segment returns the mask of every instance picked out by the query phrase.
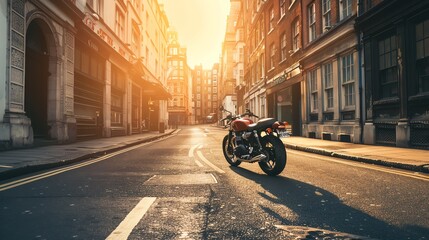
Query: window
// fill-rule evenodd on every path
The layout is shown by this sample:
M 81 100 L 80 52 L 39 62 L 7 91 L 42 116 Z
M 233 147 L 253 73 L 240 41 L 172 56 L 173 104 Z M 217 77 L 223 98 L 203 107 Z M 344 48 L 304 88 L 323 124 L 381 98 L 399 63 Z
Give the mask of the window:
M 140 32 L 138 27 L 136 23 L 134 22 L 133 21 L 132 33 L 131 44 L 134 52 L 140 52 L 140 47 L 139 49 L 140 43 Z
M 265 29 L 265 22 L 264 21 L 260 21 L 260 30 L 261 28 L 260 35 L 261 35 L 260 38 L 263 39 L 264 39 Z
M 308 82 L 309 82 L 311 98 L 310 103 L 311 111 L 314 112 L 318 110 L 318 97 L 317 78 L 317 70 L 312 70 L 314 71 L 310 71 L 308 75 Z
M 323 31 L 328 31 L 331 27 L 331 1 L 329 0 L 322 0 L 322 23 Z
M 313 3 L 309 5 L 308 10 L 308 17 L 309 35 L 309 42 L 313 41 L 316 37 L 316 19 L 315 4 Z
M 420 23 L 416 25 L 416 62 L 418 82 L 418 93 L 429 92 L 429 20 Z
M 398 96 L 398 80 L 397 57 L 397 45 L 396 36 L 392 35 L 383 39 L 378 42 L 379 58 L 379 65 L 380 87 L 380 98 L 385 98 L 394 97 Z
M 275 16 L 274 9 L 275 8 L 271 7 L 270 12 L 270 18 L 269 27 L 270 31 L 274 29 L 274 18 Z
M 75 69 L 80 73 L 86 75 L 86 76 L 99 81 L 103 82 L 106 80 L 104 79 L 105 73 L 104 74 L 105 66 L 105 62 L 94 54 L 92 54 L 88 51 L 82 50 L 78 48 L 76 48 L 75 57 Z
M 281 36 L 280 42 L 281 44 L 281 61 L 285 60 L 287 55 L 286 56 L 287 51 L 286 46 L 286 33 L 283 33 Z
M 292 49 L 293 51 L 297 51 L 299 48 L 299 21 L 297 20 L 295 20 L 292 25 Z
M 355 80 L 354 67 L 354 63 L 353 54 L 351 54 L 341 58 L 341 66 L 342 64 L 341 72 L 342 84 L 344 100 L 344 105 L 345 107 L 350 106 L 354 106 L 355 104 L 355 89 L 354 84 Z
M 333 81 L 333 76 L 332 63 L 328 63 L 323 65 L 322 70 L 322 82 L 324 83 L 325 97 L 325 110 L 334 108 Z
M 92 9 L 94 11 L 99 15 L 102 16 L 103 14 L 102 10 L 103 8 L 103 0 L 87 0 L 87 5 L 89 5 Z
M 264 117 L 265 115 L 265 107 L 266 97 L 263 95 L 261 95 L 260 98 L 260 117 Z
M 284 15 L 285 17 L 286 11 L 286 0 L 280 0 L 279 5 L 280 3 L 280 17 L 281 19 Z
M 124 23 L 125 25 L 125 19 L 124 15 L 120 9 L 118 8 L 116 9 L 115 22 L 115 32 L 119 38 L 124 39 L 125 39 L 124 32 L 125 32 L 125 28 Z
M 125 74 L 116 67 L 112 65 L 111 74 L 111 87 L 112 85 L 111 94 L 111 122 L 112 126 L 122 126 L 123 122 L 123 109 L 125 85 Z
M 244 49 L 245 48 L 241 47 L 239 49 L 239 62 L 243 62 L 244 60 Z
M 339 2 L 340 16 L 340 20 L 342 20 L 346 18 L 352 14 L 352 0 L 340 0 Z
M 270 69 L 273 69 L 274 67 L 275 51 L 275 46 L 273 43 L 270 48 Z

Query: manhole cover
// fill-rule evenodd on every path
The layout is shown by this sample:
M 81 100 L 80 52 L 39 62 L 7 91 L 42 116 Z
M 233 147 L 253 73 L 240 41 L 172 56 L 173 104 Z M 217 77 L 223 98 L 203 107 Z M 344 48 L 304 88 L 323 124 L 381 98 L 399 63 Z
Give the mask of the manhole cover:
M 181 174 L 179 175 L 155 175 L 149 179 L 143 184 L 146 185 L 181 185 L 202 184 L 213 184 L 217 183 L 217 181 L 213 174 Z

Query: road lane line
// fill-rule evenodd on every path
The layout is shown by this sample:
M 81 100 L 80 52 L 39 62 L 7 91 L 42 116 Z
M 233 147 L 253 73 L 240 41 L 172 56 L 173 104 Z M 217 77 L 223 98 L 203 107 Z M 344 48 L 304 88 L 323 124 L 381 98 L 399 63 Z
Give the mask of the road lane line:
M 110 158 L 123 153 L 130 151 L 149 144 L 156 142 L 161 140 L 155 140 L 155 141 L 143 143 L 135 146 L 124 149 L 96 158 L 92 160 L 88 160 L 82 163 L 75 164 L 71 166 L 63 167 L 59 169 L 54 170 L 39 174 L 24 178 L 4 184 L 0 184 L 0 192 L 23 185 L 56 175 L 72 170 L 93 164 Z
M 107 240 L 126 240 L 131 233 L 134 228 L 139 222 L 143 217 L 150 207 L 155 201 L 157 197 L 144 197 L 134 208 L 118 226 L 106 239 Z
M 204 167 L 204 166 L 200 161 L 196 160 L 195 159 L 195 163 L 200 167 Z
M 202 161 L 203 161 L 212 168 L 216 171 L 220 173 L 226 173 L 223 170 L 213 164 L 207 159 L 204 156 L 201 152 L 202 151 L 197 151 L 197 154 Z
M 14 168 L 12 166 L 4 165 L 0 165 L 0 168 Z
M 214 181 L 217 185 L 218 182 L 216 178 L 213 174 L 210 174 L 214 180 Z
M 199 146 L 198 144 L 193 146 L 192 146 L 189 151 L 188 154 L 188 155 L 190 158 L 194 157 L 194 153 L 195 149 Z
M 291 149 L 287 150 L 291 153 L 298 155 L 305 156 L 310 156 L 321 160 L 333 162 L 351 166 L 363 168 L 393 174 L 416 179 L 425 181 L 429 181 L 429 177 L 428 175 L 424 175 L 421 173 L 417 173 L 410 171 L 398 169 L 394 169 L 384 166 L 372 165 L 374 164 L 369 163 L 355 162 L 357 161 L 342 160 L 332 159 L 326 156 L 319 155 L 315 156 L 313 154 L 299 151 L 297 150 L 289 150 Z

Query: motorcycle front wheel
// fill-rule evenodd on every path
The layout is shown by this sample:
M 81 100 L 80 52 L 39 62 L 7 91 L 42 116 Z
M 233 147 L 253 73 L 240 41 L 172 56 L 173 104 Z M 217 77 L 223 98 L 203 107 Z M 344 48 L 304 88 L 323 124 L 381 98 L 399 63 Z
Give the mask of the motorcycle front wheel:
M 261 143 L 263 148 L 264 153 L 267 155 L 267 159 L 258 163 L 260 167 L 266 174 L 271 176 L 275 176 L 281 173 L 284 169 L 286 165 L 287 160 L 285 147 L 282 141 L 278 138 L 270 135 L 265 135 L 262 139 Z
M 224 156 L 228 163 L 232 166 L 237 166 L 241 164 L 241 162 L 242 161 L 236 160 L 234 158 L 233 150 L 234 151 L 232 144 L 228 144 L 228 135 L 226 135 L 223 140 L 222 144 L 222 148 Z

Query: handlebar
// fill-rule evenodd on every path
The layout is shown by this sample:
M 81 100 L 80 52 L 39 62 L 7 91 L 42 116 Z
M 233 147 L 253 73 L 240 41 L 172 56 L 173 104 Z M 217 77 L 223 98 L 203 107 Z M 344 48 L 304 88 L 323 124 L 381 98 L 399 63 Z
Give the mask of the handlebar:
M 253 117 L 260 118 L 260 117 L 254 114 L 249 110 L 251 109 L 246 109 L 246 112 L 242 114 L 235 115 L 231 114 L 233 113 L 227 110 L 222 110 L 228 113 L 228 115 L 224 118 L 218 121 L 220 121 L 221 122 L 227 120 L 234 120 L 238 118 L 245 117 L 243 116 L 248 116 Z

